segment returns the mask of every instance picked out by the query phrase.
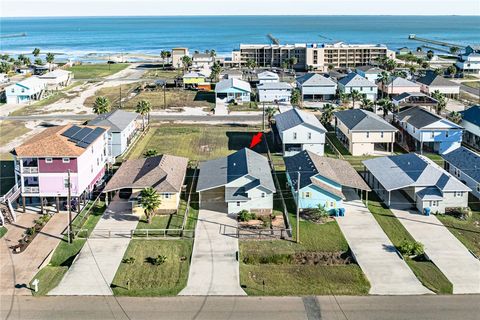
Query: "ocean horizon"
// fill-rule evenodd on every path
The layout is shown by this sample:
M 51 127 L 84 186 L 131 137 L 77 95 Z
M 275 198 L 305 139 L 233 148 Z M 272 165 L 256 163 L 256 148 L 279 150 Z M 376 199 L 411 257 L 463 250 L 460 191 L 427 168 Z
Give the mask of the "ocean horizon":
M 267 15 L 213 15 L 209 16 L 125 16 L 103 17 L 99 16 L 79 17 L 7 17 L 0 19 L 0 32 L 2 36 L 14 34 L 27 33 L 24 37 L 2 38 L 0 42 L 0 52 L 9 54 L 30 53 L 36 46 L 44 52 L 55 52 L 58 59 L 67 58 L 89 60 L 96 56 L 111 54 L 137 54 L 158 55 L 161 50 L 169 50 L 174 47 L 187 47 L 192 51 L 196 50 L 200 51 L 215 49 L 220 56 L 227 56 L 242 43 L 270 43 L 267 34 L 271 34 L 283 43 L 329 43 L 334 42 L 383 44 L 394 50 L 405 46 L 413 49 L 426 44 L 408 39 L 408 34 L 415 34 L 420 37 L 453 43 L 459 45 L 480 44 L 480 16 L 382 15 L 293 15 L 289 16 Z

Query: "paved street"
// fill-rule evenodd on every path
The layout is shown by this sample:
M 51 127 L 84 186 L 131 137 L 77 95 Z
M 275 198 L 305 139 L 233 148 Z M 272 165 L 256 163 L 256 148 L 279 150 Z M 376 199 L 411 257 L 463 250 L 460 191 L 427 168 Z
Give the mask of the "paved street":
M 188 281 L 186 288 L 181 291 L 179 295 L 245 295 L 245 292 L 240 288 L 239 277 L 239 264 L 236 258 L 236 254 L 238 250 L 238 239 L 234 236 L 236 233 L 236 229 L 228 226 L 236 226 L 237 222 L 233 219 L 227 216 L 222 207 L 218 211 L 202 209 L 199 211 L 198 220 L 195 231 L 195 240 L 193 249 L 192 258 Z M 224 229 L 223 225 L 227 225 Z
M 120 264 L 126 250 L 130 241 L 130 230 L 135 229 L 138 222 L 138 218 L 130 213 L 131 209 L 131 203 L 116 198 L 110 204 L 106 211 L 95 227 L 91 236 L 85 244 L 78 256 L 58 286 L 49 293 L 51 295 L 112 295 L 110 285 Z
M 480 89 L 476 88 L 473 88 L 460 83 L 460 86 L 461 90 L 465 91 L 473 95 L 478 96 L 480 95 Z
M 312 319 L 333 320 L 433 320 L 477 320 L 480 312 L 480 295 L 462 295 L 456 296 L 440 295 L 438 296 L 372 296 L 356 297 L 352 296 L 288 297 L 175 297 L 161 298 L 97 297 L 19 297 L 14 300 L 9 296 L 0 296 L 0 318 L 11 320 L 23 319 L 50 320 L 96 320 L 157 319 L 180 320 L 214 320 L 218 319 L 243 320 L 293 320 Z
M 348 200 L 344 202 L 346 212 L 346 216 L 337 218 L 337 221 L 358 263 L 368 279 L 371 285 L 369 294 L 392 295 L 426 294 L 433 293 L 422 285 L 408 266 L 400 257 L 397 253 L 393 245 L 370 212 L 352 189 L 348 189 L 344 192 Z
M 433 215 L 427 216 L 421 214 L 417 211 L 412 211 L 408 209 L 412 206 L 403 195 L 398 192 L 392 192 L 392 205 L 391 210 L 415 240 L 420 241 L 425 247 L 425 252 L 428 256 L 450 281 L 453 285 L 453 293 L 461 294 L 470 293 L 480 293 L 480 261 L 474 257 L 458 239 Z

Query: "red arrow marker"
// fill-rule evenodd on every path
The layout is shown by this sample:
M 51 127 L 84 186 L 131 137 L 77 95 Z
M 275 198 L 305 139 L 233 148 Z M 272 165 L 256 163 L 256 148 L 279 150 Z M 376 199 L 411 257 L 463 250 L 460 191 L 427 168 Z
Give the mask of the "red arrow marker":
M 260 133 L 255 134 L 253 137 L 249 148 L 253 148 L 254 147 L 261 142 L 262 137 L 263 133 L 259 132 Z

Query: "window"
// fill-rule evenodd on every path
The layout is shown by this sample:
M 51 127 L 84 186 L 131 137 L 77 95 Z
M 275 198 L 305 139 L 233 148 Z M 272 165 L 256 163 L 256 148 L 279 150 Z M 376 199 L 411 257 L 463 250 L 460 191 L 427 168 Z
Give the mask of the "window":
M 385 137 L 384 136 L 384 132 L 383 131 L 379 134 L 381 134 L 381 138 Z
M 51 158 L 45 158 L 45 163 L 53 163 L 53 159 Z
M 261 195 L 262 198 L 265 198 L 265 193 L 262 192 Z
M 170 199 L 171 197 L 171 195 L 167 193 L 165 194 L 164 195 L 165 200 L 166 199 Z
M 91 173 L 93 173 L 93 165 L 91 165 Z
M 477 192 L 480 192 L 480 183 L 478 183 L 476 187 Z
M 311 193 L 309 192 L 304 192 L 304 198 L 311 198 Z
M 363 87 L 360 87 L 360 91 L 363 91 Z
M 94 151 L 94 148 L 93 147 L 91 149 L 93 155 Z
M 446 130 L 445 135 L 448 139 L 449 135 L 449 132 L 447 131 Z
M 62 158 L 62 162 L 65 163 L 70 163 L 70 158 Z
M 370 134 L 367 130 L 366 135 L 366 137 L 369 138 Z
M 237 207 L 240 206 L 240 202 L 238 200 L 236 203 Z
M 454 197 L 462 197 L 463 196 L 463 192 L 459 191 L 460 192 L 455 191 L 454 193 Z
M 429 207 L 438 207 L 439 205 L 439 201 L 437 200 L 433 200 L 435 201 L 429 201 Z
M 297 139 L 297 133 L 295 132 L 293 132 L 293 139 Z
M 64 178 L 64 187 L 67 188 L 69 187 L 68 178 Z
M 435 133 L 433 132 L 431 132 L 431 138 L 434 138 L 435 137 Z
M 308 132 L 308 139 L 311 139 L 312 135 L 311 132 Z
M 331 201 L 330 203 L 330 207 L 333 208 L 335 207 L 335 202 Z

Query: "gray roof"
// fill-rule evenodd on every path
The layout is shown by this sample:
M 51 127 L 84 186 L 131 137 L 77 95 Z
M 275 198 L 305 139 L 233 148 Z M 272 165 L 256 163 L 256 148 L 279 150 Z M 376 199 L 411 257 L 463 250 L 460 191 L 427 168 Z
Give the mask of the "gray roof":
M 302 86 L 336 86 L 336 83 L 332 80 L 320 74 L 316 73 L 306 73 L 306 74 L 302 76 L 297 78 L 296 81 Z
M 351 73 L 350 73 L 345 77 L 337 81 L 341 84 L 346 87 L 377 87 L 377 85 L 376 84 L 361 76 L 353 72 Z
M 297 108 L 292 108 L 285 112 L 278 114 L 274 116 L 276 126 L 279 132 L 283 132 L 284 131 L 302 124 L 306 124 L 322 132 L 326 132 L 327 131 L 314 114 L 300 110 Z
M 427 126 L 437 122 L 442 121 L 449 124 L 451 128 L 456 129 L 461 129 L 461 127 L 450 121 L 441 117 L 441 116 L 432 113 L 420 107 L 413 107 L 402 111 L 396 114 L 395 118 L 399 121 L 408 123 L 414 127 L 420 129 Z
M 193 54 L 192 58 L 194 59 L 199 58 L 209 58 L 213 59 L 213 58 L 211 54 L 203 53 L 197 53 Z
M 215 88 L 215 92 L 222 92 L 231 88 L 235 88 L 239 90 L 247 92 L 251 92 L 251 88 L 249 83 L 245 81 L 234 78 L 230 78 L 228 79 L 224 79 L 217 83 Z
M 406 99 L 411 98 L 420 98 L 429 100 L 433 103 L 437 103 L 438 101 L 431 97 L 421 92 L 404 92 L 392 98 L 393 101 L 400 102 Z
M 129 160 L 124 161 L 120 167 L 104 188 L 104 192 L 118 190 L 126 188 L 143 189 L 148 187 L 152 187 L 159 192 L 165 192 L 176 193 L 181 191 L 188 164 L 188 158 L 169 155 L 162 155 L 153 157 Z
M 464 147 L 460 147 L 450 152 L 441 156 L 448 162 L 462 171 L 466 175 L 467 175 L 475 181 L 480 182 L 480 154 L 476 153 L 471 150 Z
M 356 69 L 364 72 L 365 73 L 380 73 L 384 71 L 383 69 L 374 66 L 370 66 L 366 65 L 364 66 L 362 66 L 356 67 Z
M 459 87 L 459 84 L 458 84 L 447 79 L 439 75 L 437 75 L 433 72 L 428 72 L 425 76 L 418 79 L 416 81 L 420 83 L 424 84 L 428 86 L 446 86 Z
M 262 90 L 285 90 L 292 89 L 292 86 L 289 84 L 285 82 L 266 82 L 268 83 L 259 84 L 257 87 L 257 89 Z
M 267 158 L 249 149 L 244 148 L 226 157 L 213 160 L 205 161 L 200 164 L 200 172 L 197 185 L 197 192 L 223 186 L 237 179 L 248 175 L 254 178 L 254 182 L 242 187 L 247 189 L 252 187 L 255 182 L 257 186 L 261 186 L 273 192 L 276 191 L 269 164 Z
M 339 111 L 334 113 L 335 117 L 341 121 L 346 127 L 352 131 L 397 131 L 397 129 L 386 121 L 374 113 L 366 110 L 358 109 L 348 109 L 350 110 Z
M 388 83 L 389 86 L 392 86 L 392 82 L 393 82 L 393 86 L 400 87 L 420 87 L 420 85 L 414 82 L 408 80 L 401 77 L 394 77 L 389 80 Z
M 434 200 L 441 200 L 443 199 L 442 194 L 437 187 L 427 187 L 418 192 L 417 194 L 419 198 L 425 201 Z
M 265 72 L 258 73 L 257 77 L 260 79 L 279 79 L 279 75 L 273 72 L 269 71 L 263 71 Z
M 425 157 L 414 153 L 400 155 L 374 158 L 362 162 L 365 166 L 375 177 L 387 191 L 402 189 L 408 187 L 435 187 L 442 191 L 471 191 L 470 189 L 454 177 L 432 161 Z
M 343 198 L 343 194 L 337 194 L 338 190 L 330 190 L 334 189 L 314 178 L 318 174 L 330 180 L 343 186 L 361 189 L 370 191 L 369 187 L 354 168 L 346 161 L 338 159 L 320 156 L 308 150 L 305 150 L 293 156 L 284 158 L 287 172 L 288 172 L 293 184 L 296 185 L 298 172 L 300 172 L 300 188 L 313 184 L 320 188 Z
M 120 132 L 127 128 L 131 123 L 137 119 L 138 115 L 137 113 L 128 112 L 118 109 L 108 113 L 98 115 L 95 119 L 89 121 L 87 125 L 104 126 L 110 127 L 112 132 Z

